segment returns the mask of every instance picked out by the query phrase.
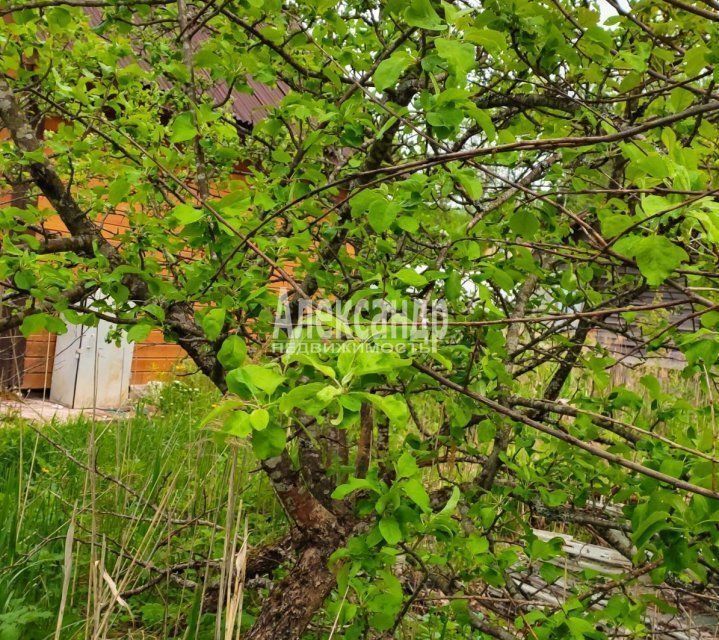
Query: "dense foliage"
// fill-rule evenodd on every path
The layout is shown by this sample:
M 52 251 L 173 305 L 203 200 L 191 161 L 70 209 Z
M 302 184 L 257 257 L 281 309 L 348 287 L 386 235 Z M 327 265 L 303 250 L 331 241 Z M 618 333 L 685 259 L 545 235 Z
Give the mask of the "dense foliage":
M 154 327 L 184 347 L 195 366 L 226 396 L 201 422 L 231 448 L 257 457 L 287 518 L 291 550 L 272 556 L 272 539 L 256 543 L 246 558 L 276 558 L 261 569 L 275 578 L 266 598 L 251 600 L 248 638 L 373 637 L 403 633 L 408 637 L 582 638 L 637 637 L 676 625 L 665 589 L 690 594 L 710 610 L 717 602 L 719 495 L 715 423 L 718 230 L 716 64 L 719 59 L 719 6 L 713 1 L 484 0 L 480 2 L 255 1 L 2 0 L 0 115 L 8 135 L 0 145 L 1 190 L 10 196 L 0 212 L 3 330 L 62 332 L 66 324 L 113 320 L 129 340 L 142 341 Z M 540 530 L 561 531 L 612 547 L 635 565 L 616 576 L 581 567 L 569 577 L 561 538 L 542 538 Z M 107 634 L 105 611 L 122 616 L 121 596 L 104 583 L 94 634 Z M 683 354 L 681 378 L 641 364 L 667 350 Z M 276 96 L 243 120 L 235 106 L 244 94 L 268 92 Z M 536 580 L 561 587 L 559 601 L 538 603 Z M 606 334 L 625 337 L 626 352 L 607 349 Z M 352 322 L 331 310 L 336 301 L 352 310 Z M 199 571 L 194 588 L 217 576 Z

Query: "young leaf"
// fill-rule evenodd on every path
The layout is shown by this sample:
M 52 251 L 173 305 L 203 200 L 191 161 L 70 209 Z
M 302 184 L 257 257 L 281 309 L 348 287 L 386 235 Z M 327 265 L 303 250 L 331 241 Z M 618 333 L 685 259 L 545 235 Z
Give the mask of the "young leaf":
M 378 66 L 373 76 L 375 88 L 380 92 L 395 85 L 397 81 L 402 74 L 413 62 L 413 58 L 405 51 L 399 50 L 394 53 L 388 58 L 382 61 Z
M 152 325 L 145 323 L 141 323 L 134 325 L 128 330 L 126 338 L 128 342 L 141 342 L 145 340 L 153 329 Z
M 389 421 L 398 426 L 405 426 L 409 418 L 409 411 L 405 399 L 399 394 L 394 394 L 390 396 L 382 396 L 371 394 L 364 394 L 364 397 L 385 414 L 391 420 Z
M 442 30 L 446 28 L 439 16 L 432 6 L 430 0 L 411 0 L 410 6 L 405 11 L 405 20 L 408 25 L 418 27 L 427 30 Z
M 451 302 L 458 300 L 462 292 L 461 276 L 457 271 L 453 270 L 449 272 L 449 273 L 445 281 L 445 297 Z
M 265 459 L 279 455 L 284 449 L 286 445 L 286 428 L 272 425 L 262 430 L 252 432 L 252 445 L 255 455 L 260 459 Z
M 170 141 L 174 143 L 184 142 L 192 139 L 197 135 L 197 131 L 194 125 L 192 115 L 190 112 L 185 112 L 176 116 L 171 125 L 171 132 Z
M 217 355 L 219 361 L 223 366 L 225 370 L 230 370 L 241 366 L 245 359 L 247 352 L 247 348 L 243 339 L 236 335 L 231 335 L 224 340 L 220 349 Z
M 67 331 L 67 327 L 61 319 L 50 315 L 46 313 L 37 313 L 25 317 L 20 327 L 22 333 L 25 337 L 45 331 L 56 334 L 63 334 Z
M 249 364 L 232 370 L 227 374 L 227 382 L 229 390 L 234 393 L 243 394 L 246 389 L 252 392 L 259 390 L 269 395 L 271 395 L 286 378 L 273 367 L 265 367 L 253 364 Z
M 385 514 L 382 517 L 379 522 L 379 530 L 385 540 L 389 545 L 394 546 L 401 542 L 403 538 L 399 524 L 393 516 Z
M 373 230 L 379 234 L 383 233 L 391 227 L 397 216 L 399 208 L 396 204 L 385 201 L 374 205 L 369 208 L 368 215 L 368 221 Z
M 435 40 L 435 46 L 439 55 L 447 62 L 452 73 L 456 76 L 462 78 L 475 66 L 475 48 L 472 44 L 443 38 L 439 38 Z
M 224 325 L 226 314 L 225 310 L 221 308 L 216 308 L 208 311 L 203 317 L 201 321 L 202 328 L 206 335 L 209 341 L 213 341 L 217 339 L 221 333 Z
M 120 203 L 130 193 L 130 184 L 123 176 L 113 181 L 108 188 L 108 202 L 114 206 Z
M 331 495 L 332 498 L 336 500 L 342 500 L 348 495 L 356 491 L 363 490 L 371 490 L 378 494 L 377 489 L 369 479 L 350 477 L 346 483 L 338 486 Z
M 415 287 L 422 287 L 428 283 L 427 278 L 410 268 L 403 268 L 396 273 L 395 275 L 399 280 L 408 285 Z
M 684 262 L 689 259 L 687 253 L 680 247 L 661 235 L 645 236 L 634 245 L 634 253 L 638 267 L 651 286 L 657 286 L 665 280 Z
M 183 203 L 174 207 L 171 213 L 171 217 L 181 226 L 185 226 L 197 221 L 203 217 L 203 213 L 201 209 L 197 209 L 189 205 Z
M 402 487 L 405 494 L 418 506 L 425 512 L 429 512 L 431 508 L 430 498 L 421 482 L 415 478 L 411 478 L 406 480 Z
M 259 408 L 252 411 L 249 417 L 252 428 L 257 431 L 261 431 L 267 427 L 269 423 L 269 412 L 263 408 Z
M 418 474 L 419 468 L 413 456 L 409 451 L 405 451 L 398 460 L 396 464 L 397 478 L 409 478 Z
M 519 210 L 511 216 L 509 223 L 511 230 L 516 234 L 527 239 L 531 239 L 539 230 L 540 226 L 538 221 L 534 215 L 529 211 L 525 210 Z
M 301 408 L 303 412 L 317 417 L 331 402 L 335 395 L 327 393 L 321 394 L 329 386 L 324 382 L 315 382 L 295 387 L 282 396 L 279 401 L 279 407 L 281 412 L 288 414 L 295 408 Z
M 252 427 L 250 421 L 250 416 L 245 411 L 237 410 L 231 413 L 226 420 L 222 431 L 231 436 L 242 438 L 248 436 L 252 431 Z

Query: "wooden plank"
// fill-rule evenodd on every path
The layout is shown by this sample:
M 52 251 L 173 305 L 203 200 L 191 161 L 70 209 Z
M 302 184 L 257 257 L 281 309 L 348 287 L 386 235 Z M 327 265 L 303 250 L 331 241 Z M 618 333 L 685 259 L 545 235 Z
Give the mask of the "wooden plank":
M 26 357 L 25 360 L 23 371 L 27 373 L 35 373 L 46 370 L 52 371 L 52 368 L 54 360 L 54 356 L 52 355 L 48 358 L 41 356 Z
M 178 361 L 174 360 L 168 360 L 160 361 L 153 359 L 152 360 L 142 361 L 132 366 L 131 373 L 165 373 L 173 371 L 178 366 Z
M 41 373 L 25 373 L 23 377 L 22 388 L 28 390 L 40 390 L 49 388 L 51 381 L 51 371 L 47 378 Z
M 36 389 L 49 388 L 52 380 L 52 368 L 55 355 L 56 335 L 44 332 L 27 337 L 26 358 L 23 377 L 21 384 L 21 389 Z
M 40 337 L 30 336 L 27 340 L 27 344 L 25 353 L 26 357 L 40 357 L 45 358 L 48 354 L 51 359 L 54 355 L 55 340 L 48 335 L 45 335 Z
M 133 372 L 130 379 L 130 385 L 136 385 L 147 384 L 148 382 L 161 381 L 165 381 L 171 378 L 172 376 L 170 372 L 160 372 L 154 371 L 152 372 Z
M 184 357 L 187 353 L 178 345 L 167 343 L 154 342 L 156 343 L 135 343 L 135 349 L 139 350 L 139 354 L 144 357 Z
M 26 340 L 21 333 L 18 328 L 14 328 L 0 333 L 0 391 L 15 389 L 19 388 L 22 382 L 22 375 L 24 364 L 24 358 L 26 351 Z M 0 318 L 4 313 L 11 314 L 13 310 L 12 305 L 5 307 L 0 307 Z M 3 289 L 0 286 L 0 293 Z
M 561 538 L 563 542 L 563 550 L 568 558 L 556 558 L 552 562 L 561 566 L 567 566 L 569 557 L 573 560 L 568 567 L 576 571 L 587 569 L 598 571 L 605 574 L 620 574 L 631 569 L 632 565 L 631 561 L 615 550 L 610 548 L 579 541 L 567 534 L 560 533 L 537 529 L 533 529 L 533 533 L 540 539 L 546 542 L 555 538 Z

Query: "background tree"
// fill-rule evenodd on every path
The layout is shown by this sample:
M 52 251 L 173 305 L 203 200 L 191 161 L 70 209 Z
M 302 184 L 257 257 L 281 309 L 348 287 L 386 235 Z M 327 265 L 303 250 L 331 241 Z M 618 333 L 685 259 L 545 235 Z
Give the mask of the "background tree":
M 698 590 L 716 587 L 719 494 L 713 397 L 716 371 L 717 149 L 716 37 L 719 9 L 714 2 L 642 1 L 635 3 L 509 0 L 476 2 L 303 2 L 42 0 L 12 4 L 5 1 L 0 39 L 0 117 L 8 133 L 0 159 L 5 191 L 23 174 L 32 196 L 43 196 L 51 205 L 1 208 L 3 329 L 63 331 L 65 321 L 88 324 L 110 318 L 135 341 L 159 326 L 230 399 L 217 412 L 230 443 L 250 442 L 287 516 L 295 557 L 262 604 L 248 638 L 299 638 L 329 596 L 358 605 L 354 618 L 336 608 L 346 636 L 395 632 L 425 587 L 449 596 L 476 582 L 504 592 L 512 604 L 484 615 L 458 608 L 459 622 L 494 637 L 598 637 L 626 627 L 643 603 L 621 592 L 625 583 L 652 571 L 654 579 Z M 410 308 L 445 301 L 450 311 L 448 335 L 432 353 L 278 354 L 272 340 L 279 285 L 289 292 L 291 310 L 320 299 L 385 301 Z M 537 560 L 547 581 L 558 580 L 546 561 L 562 551 L 531 533 L 537 518 L 572 522 L 630 557 L 636 568 L 613 583 L 587 575 L 565 607 L 529 610 L 527 594 L 509 573 Z M 651 374 L 630 388 L 612 383 L 610 368 L 616 360 L 591 336 L 617 317 L 633 326 L 637 355 L 675 342 L 687 358 L 685 373 L 704 393 L 667 393 Z M 250 80 L 284 88 L 285 99 L 254 127 L 236 120 L 228 103 L 230 89 L 251 90 Z M 118 209 L 126 213 L 130 229 L 115 238 L 103 232 L 103 218 Z M 384 337 L 344 330 L 343 342 L 371 345 Z M 41 137 L 33 124 L 42 116 L 60 118 L 60 126 Z M 43 223 L 56 213 L 69 233 L 55 238 Z M 613 594 L 610 608 L 593 609 L 597 597 Z M 688 318 L 701 322 L 697 331 L 677 332 Z

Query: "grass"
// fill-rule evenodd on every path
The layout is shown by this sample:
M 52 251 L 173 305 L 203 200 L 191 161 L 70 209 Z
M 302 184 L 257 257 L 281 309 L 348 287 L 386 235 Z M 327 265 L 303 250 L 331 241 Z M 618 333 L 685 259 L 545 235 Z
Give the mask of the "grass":
M 229 574 L 222 558 L 236 558 L 245 541 L 251 546 L 280 538 L 288 527 L 270 486 L 247 445 L 231 448 L 198 425 L 220 396 L 202 377 L 191 377 L 167 385 L 138 403 L 134 417 L 107 423 L 81 419 L 66 423 L 34 424 L 13 417 L 0 425 L 0 640 L 68 640 L 112 638 L 155 640 L 170 638 L 209 640 L 223 637 L 223 620 L 238 618 L 243 628 L 249 627 L 266 591 L 260 579 L 244 594 L 241 583 Z M 698 380 L 685 380 L 677 373 L 660 372 L 659 383 L 664 394 L 650 399 L 645 385 L 631 376 L 624 381 L 629 389 L 612 401 L 614 415 L 716 456 L 716 424 Z M 534 454 L 535 475 L 518 477 L 530 485 L 541 479 L 541 488 L 577 494 L 594 476 L 596 461 L 573 456 Z M 426 486 L 443 486 L 438 474 L 460 481 L 477 472 L 476 465 L 449 466 L 427 471 Z M 433 431 L 441 420 L 441 405 L 427 398 L 414 401 L 426 427 Z M 322 628 L 330 628 L 344 596 L 339 592 L 325 608 Z M 222 591 L 224 619 L 202 610 L 201 603 L 214 601 Z M 426 638 L 447 623 L 439 618 L 407 637 Z M 571 397 L 598 383 L 579 378 L 566 393 Z M 675 399 L 676 395 L 695 399 L 698 410 L 689 410 Z M 560 530 L 590 541 L 585 532 L 563 524 Z M 531 378 L 522 392 L 530 396 L 543 381 Z M 607 394 L 619 393 L 610 380 L 601 381 Z M 509 532 L 519 544 L 522 531 L 514 531 L 510 511 Z M 555 451 L 551 444 L 537 444 L 537 451 Z M 393 439 L 405 438 L 406 433 L 392 431 Z M 476 447 L 489 447 L 484 438 Z M 616 475 L 628 483 L 639 481 Z M 527 456 L 518 446 L 516 455 Z M 523 457 L 515 464 L 527 466 Z
M 216 392 L 197 378 L 187 383 L 174 382 L 140 403 L 133 418 L 106 423 L 80 419 L 62 424 L 31 425 L 19 419 L 6 419 L 0 429 L 0 640 L 70 639 L 91 637 L 125 638 L 214 638 L 215 614 L 199 614 L 199 585 L 209 561 L 222 559 L 225 545 L 241 544 L 246 525 L 252 541 L 276 538 L 284 527 L 284 518 L 274 502 L 273 494 L 247 450 L 231 450 L 196 425 L 218 399 Z M 157 570 L 180 563 L 191 563 L 194 569 L 162 576 Z M 144 589 L 123 605 L 113 593 Z M 215 523 L 222 525 L 230 521 L 228 539 Z M 148 589 L 142 587 L 160 576 L 161 580 Z M 56 631 L 60 609 L 64 609 L 61 624 Z M 242 624 L 250 624 L 251 616 L 244 615 Z

